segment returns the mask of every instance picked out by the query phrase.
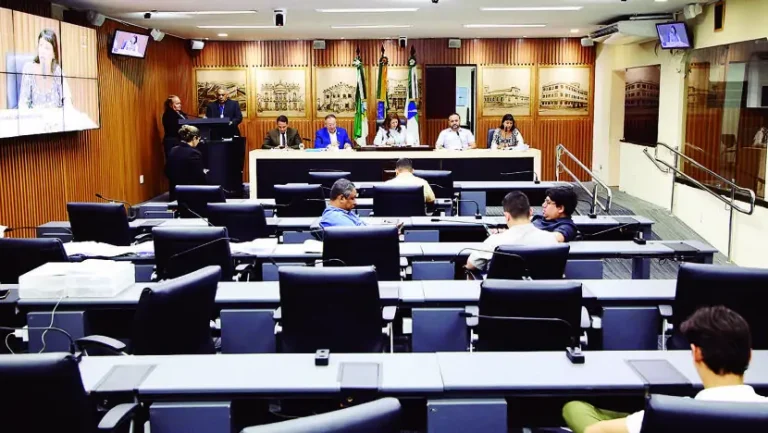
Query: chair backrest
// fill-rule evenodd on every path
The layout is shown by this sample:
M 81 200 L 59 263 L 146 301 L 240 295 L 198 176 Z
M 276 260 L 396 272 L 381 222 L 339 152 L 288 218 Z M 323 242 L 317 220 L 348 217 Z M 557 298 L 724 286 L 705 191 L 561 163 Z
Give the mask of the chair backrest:
M 7 79 L 6 90 L 7 88 L 7 109 L 17 109 L 19 101 L 18 101 L 21 91 L 22 74 L 25 64 L 33 61 L 37 54 L 15 53 L 14 52 L 6 54 L 6 69 L 9 73 L 5 74 Z
M 326 207 L 325 196 L 321 184 L 299 184 L 297 185 L 274 185 L 275 200 L 277 205 L 277 215 L 283 217 L 316 217 L 321 216 Z
M 308 175 L 310 184 L 320 184 L 323 188 L 324 192 L 324 196 L 328 198 L 330 195 L 330 190 L 335 182 L 340 179 L 344 178 L 351 181 L 351 172 L 341 171 L 333 171 L 327 172 L 309 172 Z
M 259 238 L 265 238 L 269 236 L 269 232 L 264 210 L 261 204 L 257 203 L 209 203 L 207 209 L 209 222 L 215 226 L 222 227 L 226 227 L 229 236 L 243 242 L 247 242 Z
M 489 128 L 487 132 L 487 148 L 491 149 L 493 136 L 494 135 L 496 128 Z
M 219 266 L 221 270 L 221 281 L 231 281 L 234 273 L 234 269 L 227 229 L 223 227 L 154 227 L 152 231 L 157 274 L 162 279 L 176 278 L 203 268 L 207 266 Z
M 700 433 L 738 432 L 743 433 L 760 433 L 768 431 L 768 404 L 749 402 L 724 402 L 700 400 L 662 395 L 651 395 L 646 401 L 641 433 L 674 433 L 686 431 Z
M 46 432 L 63 431 L 77 433 L 96 432 L 96 406 L 91 404 L 84 388 L 77 361 L 72 355 L 59 353 L 0 355 L 0 382 L 2 386 L 3 402 L 0 406 L 0 419 L 2 419 L 2 430 L 8 432 Z
M 353 267 L 279 267 L 279 277 L 282 333 L 281 338 L 283 352 L 300 353 L 313 353 L 320 349 L 328 349 L 332 352 L 353 353 L 382 352 L 384 346 L 382 336 L 381 306 L 376 271 L 373 266 Z
M 388 397 L 371 402 L 327 413 L 316 415 L 244 429 L 241 433 L 313 433 L 317 432 L 334 433 L 397 433 L 401 432 L 400 423 L 400 417 L 401 405 L 396 398 Z
M 170 355 L 193 354 L 214 354 L 215 350 L 209 322 L 216 317 L 215 297 L 221 274 L 221 268 L 217 266 L 208 266 L 199 270 L 143 290 L 138 303 L 133 326 L 132 351 L 133 355 Z
M 24 239 L 5 238 L 0 238 L 0 283 L 9 284 L 17 284 L 20 276 L 48 262 L 68 262 L 68 257 L 63 247 L 61 240 L 54 238 Z
M 570 244 L 565 243 L 557 245 L 545 246 L 505 245 L 497 247 L 495 251 L 499 253 L 493 255 L 488 268 L 488 278 L 501 279 L 517 279 L 530 278 L 536 280 L 545 280 L 562 279 L 564 274 L 570 248 Z M 520 256 L 520 258 L 509 256 L 510 255 Z
M 190 209 L 201 216 L 207 217 L 207 205 L 210 203 L 226 203 L 226 198 L 224 192 L 221 186 L 209 185 L 177 185 L 175 189 L 179 213 L 182 218 L 198 218 L 198 217 L 188 210 Z
M 479 351 L 533 351 L 562 350 L 572 345 L 574 336 L 577 342 L 580 327 L 582 296 L 582 287 L 580 282 L 565 281 L 559 282 L 499 280 L 487 279 L 481 285 L 479 304 L 480 317 L 477 329 L 479 340 L 476 346 Z M 484 316 L 506 317 L 543 318 L 559 319 L 568 323 L 571 327 L 559 321 L 545 321 L 511 320 L 484 318 Z
M 398 228 L 393 225 L 381 225 L 377 226 L 330 227 L 325 229 L 323 233 L 323 260 L 335 259 L 340 260 L 347 266 L 375 266 L 379 280 L 400 280 L 400 257 Z M 339 262 L 329 261 L 323 266 L 341 266 Z
M 768 290 L 768 270 L 732 266 L 686 263 L 682 263 L 678 272 L 675 300 L 673 304 L 673 319 L 674 329 L 679 329 L 679 325 L 701 307 L 723 305 L 740 314 L 750 326 L 752 337 L 752 347 L 756 350 L 768 349 L 768 321 L 762 301 Z
M 124 205 L 119 203 L 67 203 L 67 209 L 73 238 L 75 242 L 91 241 L 100 242 L 118 246 L 129 246 L 133 240 L 130 230 L 128 218 Z
M 373 189 L 373 215 L 377 217 L 399 217 L 422 216 L 426 215 L 423 186 L 419 185 L 375 185 Z
M 432 189 L 435 194 L 436 198 L 454 198 L 454 187 L 452 171 L 442 170 L 414 170 L 412 174 L 427 181 L 432 187 Z

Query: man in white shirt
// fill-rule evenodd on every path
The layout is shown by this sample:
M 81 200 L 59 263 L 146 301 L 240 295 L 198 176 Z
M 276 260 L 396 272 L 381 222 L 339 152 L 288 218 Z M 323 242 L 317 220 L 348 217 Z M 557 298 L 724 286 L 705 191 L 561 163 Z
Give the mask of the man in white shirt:
M 454 113 L 448 117 L 449 127 L 441 132 L 438 137 L 435 148 L 439 149 L 460 150 L 476 148 L 475 138 L 471 131 L 460 127 L 460 114 Z
M 744 384 L 744 374 L 751 359 L 751 337 L 749 325 L 739 314 L 723 306 L 701 308 L 680 325 L 680 331 L 690 344 L 695 368 L 705 388 L 694 397 L 701 400 L 768 404 L 768 398 L 756 394 L 752 387 Z M 563 416 L 573 433 L 639 433 L 643 422 L 643 411 L 630 414 L 609 411 L 596 408 L 588 403 L 576 401 L 566 404 L 563 410 Z
M 413 162 L 408 158 L 400 158 L 396 163 L 396 177 L 386 182 L 386 184 L 403 185 L 412 185 L 423 186 L 423 188 L 425 199 L 425 203 L 430 204 L 435 202 L 435 195 L 431 187 L 427 181 L 413 174 Z
M 518 190 L 507 194 L 502 203 L 508 229 L 502 233 L 494 234 L 488 237 L 483 243 L 482 249 L 490 252 L 474 251 L 468 258 L 466 268 L 470 270 L 486 270 L 488 262 L 492 259 L 493 255 L 490 251 L 494 251 L 499 245 L 526 245 L 535 246 L 558 245 L 556 239 L 549 233 L 534 227 L 530 220 L 533 214 L 527 196 Z

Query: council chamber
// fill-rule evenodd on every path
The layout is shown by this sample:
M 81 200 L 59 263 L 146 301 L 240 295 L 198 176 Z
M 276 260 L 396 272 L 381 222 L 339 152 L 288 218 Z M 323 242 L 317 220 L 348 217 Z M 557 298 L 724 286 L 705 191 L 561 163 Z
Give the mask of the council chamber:
M 0 340 L 0 430 L 11 432 L 293 433 L 412 432 L 768 432 L 768 323 L 761 291 L 768 287 L 768 215 L 765 192 L 768 134 L 768 2 L 761 0 L 454 1 L 386 0 L 363 4 L 347 0 L 263 2 L 113 2 L 106 0 L 0 0 Z

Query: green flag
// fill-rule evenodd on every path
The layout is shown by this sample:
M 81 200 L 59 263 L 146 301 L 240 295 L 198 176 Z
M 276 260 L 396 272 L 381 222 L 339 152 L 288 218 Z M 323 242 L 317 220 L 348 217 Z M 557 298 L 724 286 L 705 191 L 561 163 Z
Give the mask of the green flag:
M 408 85 L 407 90 L 406 101 L 404 111 L 404 118 L 407 119 L 407 143 L 410 145 L 420 145 L 419 134 L 419 120 L 417 102 L 419 95 L 419 90 L 417 74 L 417 63 L 415 55 L 415 47 L 412 45 L 409 61 Z
M 366 110 L 366 100 L 367 102 L 364 66 L 361 57 L 359 48 L 357 48 L 355 58 L 352 64 L 356 67 L 357 83 L 355 102 L 356 110 L 355 115 L 353 137 L 359 146 L 365 146 L 368 134 L 368 126 Z

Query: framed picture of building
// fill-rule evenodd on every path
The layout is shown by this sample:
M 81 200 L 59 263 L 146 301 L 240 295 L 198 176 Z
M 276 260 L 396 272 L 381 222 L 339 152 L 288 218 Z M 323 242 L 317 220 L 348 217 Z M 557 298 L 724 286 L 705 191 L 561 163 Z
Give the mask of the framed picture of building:
M 230 99 L 239 103 L 243 117 L 248 117 L 248 76 L 247 69 L 243 68 L 205 68 L 205 69 L 195 69 L 195 77 L 197 101 L 197 116 L 203 116 L 206 112 L 206 106 L 217 99 L 216 92 L 221 88 L 227 90 Z
M 632 143 L 649 144 L 655 144 L 658 140 L 659 99 L 660 81 L 660 64 L 647 66 L 625 69 L 625 99 L 624 122 L 624 140 Z
M 307 114 L 307 105 L 308 95 L 307 80 L 308 70 L 304 68 L 256 68 L 254 73 L 256 100 L 256 114 L 261 117 L 276 117 L 284 114 L 290 118 L 305 118 Z
M 389 111 L 390 113 L 394 112 L 402 115 L 404 112 L 407 95 L 408 77 L 409 67 L 405 66 L 401 67 L 395 67 L 389 66 L 387 72 Z M 378 65 L 371 66 L 372 72 L 370 76 L 369 94 L 375 99 L 376 89 L 376 84 L 378 81 Z M 418 81 L 419 95 L 423 96 L 424 92 L 423 79 L 423 71 L 421 67 L 416 66 L 416 74 Z M 417 110 L 421 111 L 421 98 L 416 100 Z
M 318 67 L 314 69 L 314 88 L 315 96 L 314 101 L 316 117 L 323 118 L 329 114 L 333 114 L 338 118 L 354 118 L 355 112 L 356 85 L 357 79 L 356 68 L 352 67 Z
M 490 66 L 482 67 L 480 88 L 482 89 L 481 100 L 482 105 L 481 112 L 483 117 L 498 117 L 508 113 L 514 116 L 531 116 L 531 67 Z
M 540 116 L 588 116 L 590 111 L 590 68 L 587 66 L 577 67 L 540 67 L 538 84 L 539 90 L 539 106 L 538 111 Z

